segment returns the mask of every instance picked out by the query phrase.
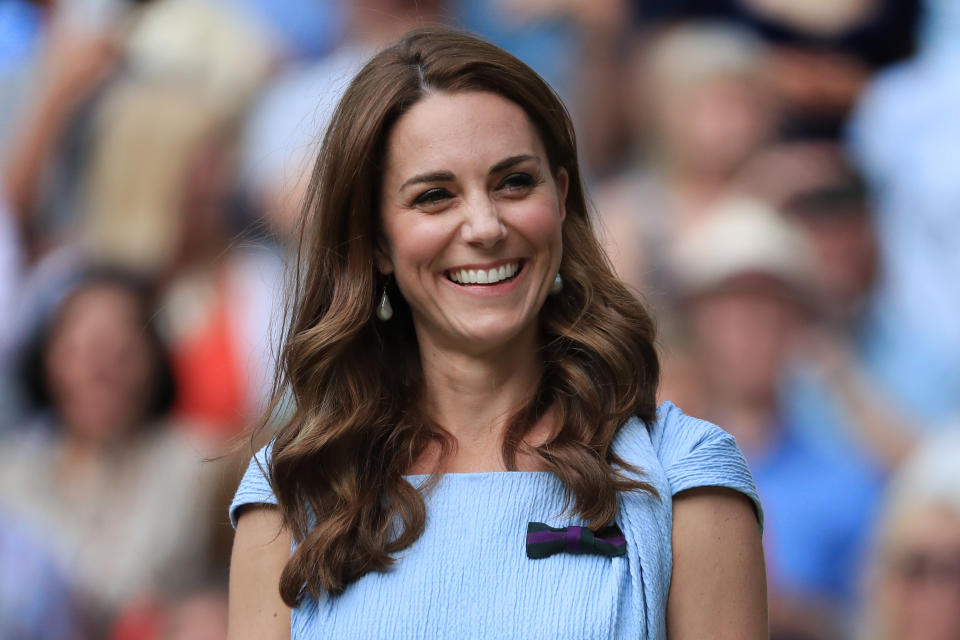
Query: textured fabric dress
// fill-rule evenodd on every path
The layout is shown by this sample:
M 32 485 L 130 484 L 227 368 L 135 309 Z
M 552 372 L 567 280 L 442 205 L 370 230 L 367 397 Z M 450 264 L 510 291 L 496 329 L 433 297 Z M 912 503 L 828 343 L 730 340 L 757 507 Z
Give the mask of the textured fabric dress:
M 752 500 L 762 527 L 762 511 L 750 471 L 732 436 L 708 422 L 686 416 L 671 403 L 663 403 L 650 430 L 638 419 L 629 420 L 618 432 L 613 446 L 620 456 L 643 471 L 641 477 L 656 488 L 660 496 L 638 492 L 621 493 L 617 522 L 626 540 L 626 554 L 619 557 L 561 552 L 546 558 L 532 559 L 526 556 L 527 523 L 540 521 L 554 528 L 585 524 L 580 520 L 564 516 L 564 492 L 561 482 L 551 472 L 496 472 L 446 474 L 426 496 L 427 520 L 423 534 L 413 545 L 399 554 L 398 562 L 387 572 L 367 574 L 335 598 L 307 599 L 291 613 L 291 637 L 298 640 L 326 638 L 412 638 L 637 639 L 665 639 L 665 613 L 671 573 L 672 496 L 680 491 L 701 486 L 724 486 L 743 493 Z M 269 451 L 258 452 L 242 481 L 229 511 L 234 527 L 240 506 L 276 502 L 262 469 Z M 414 487 L 427 476 L 407 476 Z

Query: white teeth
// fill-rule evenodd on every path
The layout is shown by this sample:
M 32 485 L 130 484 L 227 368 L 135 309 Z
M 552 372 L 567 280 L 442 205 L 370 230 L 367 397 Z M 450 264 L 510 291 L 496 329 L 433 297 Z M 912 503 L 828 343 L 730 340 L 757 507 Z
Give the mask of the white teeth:
M 518 263 L 509 263 L 487 270 L 472 270 L 461 269 L 448 272 L 448 277 L 453 281 L 460 284 L 493 284 L 513 277 L 518 271 L 519 267 Z

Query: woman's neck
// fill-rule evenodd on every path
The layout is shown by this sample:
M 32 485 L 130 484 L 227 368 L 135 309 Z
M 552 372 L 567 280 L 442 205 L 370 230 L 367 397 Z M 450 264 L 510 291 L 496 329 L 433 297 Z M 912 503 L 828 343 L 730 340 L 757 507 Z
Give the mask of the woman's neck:
M 503 434 L 512 416 L 529 401 L 535 392 L 540 379 L 542 369 L 537 350 L 537 336 L 533 332 L 530 336 L 523 336 L 505 346 L 483 353 L 469 353 L 453 348 L 446 348 L 421 339 L 421 357 L 425 387 L 425 409 L 428 415 L 456 439 L 457 448 L 442 464 L 443 471 L 454 472 L 503 470 L 501 447 Z

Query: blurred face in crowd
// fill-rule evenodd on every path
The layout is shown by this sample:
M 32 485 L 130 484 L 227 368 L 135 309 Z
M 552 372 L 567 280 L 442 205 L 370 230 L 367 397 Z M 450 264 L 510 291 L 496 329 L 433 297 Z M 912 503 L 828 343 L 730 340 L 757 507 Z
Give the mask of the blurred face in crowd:
M 816 257 L 814 264 L 818 288 L 823 294 L 828 304 L 847 305 L 861 301 L 870 293 L 877 271 L 878 261 L 876 240 L 870 215 L 862 209 L 799 215 L 794 217 L 808 232 Z
M 134 427 L 143 418 L 149 399 L 149 388 L 154 370 L 153 354 L 143 327 L 144 322 L 140 305 L 134 295 L 120 287 L 106 284 L 94 284 L 79 290 L 67 300 L 53 329 L 45 356 L 48 384 L 56 410 L 73 435 L 92 441 L 107 441 Z
M 889 633 L 884 636 L 887 640 L 955 640 L 960 637 L 960 514 L 948 507 L 928 506 L 901 518 L 892 535 L 892 539 L 880 570 L 877 612 L 886 618 L 884 627 Z
M 715 393 L 747 401 L 768 400 L 773 397 L 781 370 L 801 319 L 801 312 L 797 302 L 790 297 L 786 286 L 771 278 L 750 276 L 739 281 L 729 281 L 712 290 L 697 296 L 689 303 L 688 314 L 694 345 L 708 383 Z
M 771 138 L 775 127 L 775 118 L 772 103 L 756 82 L 745 78 L 731 77 L 717 77 L 690 87 L 669 89 L 661 96 L 657 116 L 657 123 L 667 160 L 684 173 L 702 174 L 729 177 L 739 169 L 745 161 Z
M 499 348 L 522 336 L 536 336 L 538 314 L 561 263 L 561 228 L 565 216 L 566 172 L 553 176 L 541 139 L 522 108 L 505 98 L 486 92 L 440 92 L 427 95 L 400 118 L 390 134 L 387 151 L 387 166 L 383 180 L 381 217 L 385 243 L 378 261 L 381 272 L 392 273 L 412 312 L 422 350 L 426 341 L 469 352 Z

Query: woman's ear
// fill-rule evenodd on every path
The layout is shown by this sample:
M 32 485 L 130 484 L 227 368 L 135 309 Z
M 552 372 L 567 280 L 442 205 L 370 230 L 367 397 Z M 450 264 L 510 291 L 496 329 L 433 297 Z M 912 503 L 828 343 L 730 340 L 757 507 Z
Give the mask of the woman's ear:
M 376 266 L 381 275 L 388 275 L 393 273 L 394 269 L 389 252 L 389 247 L 385 238 L 382 233 L 378 235 L 376 245 L 374 249 L 374 257 Z

